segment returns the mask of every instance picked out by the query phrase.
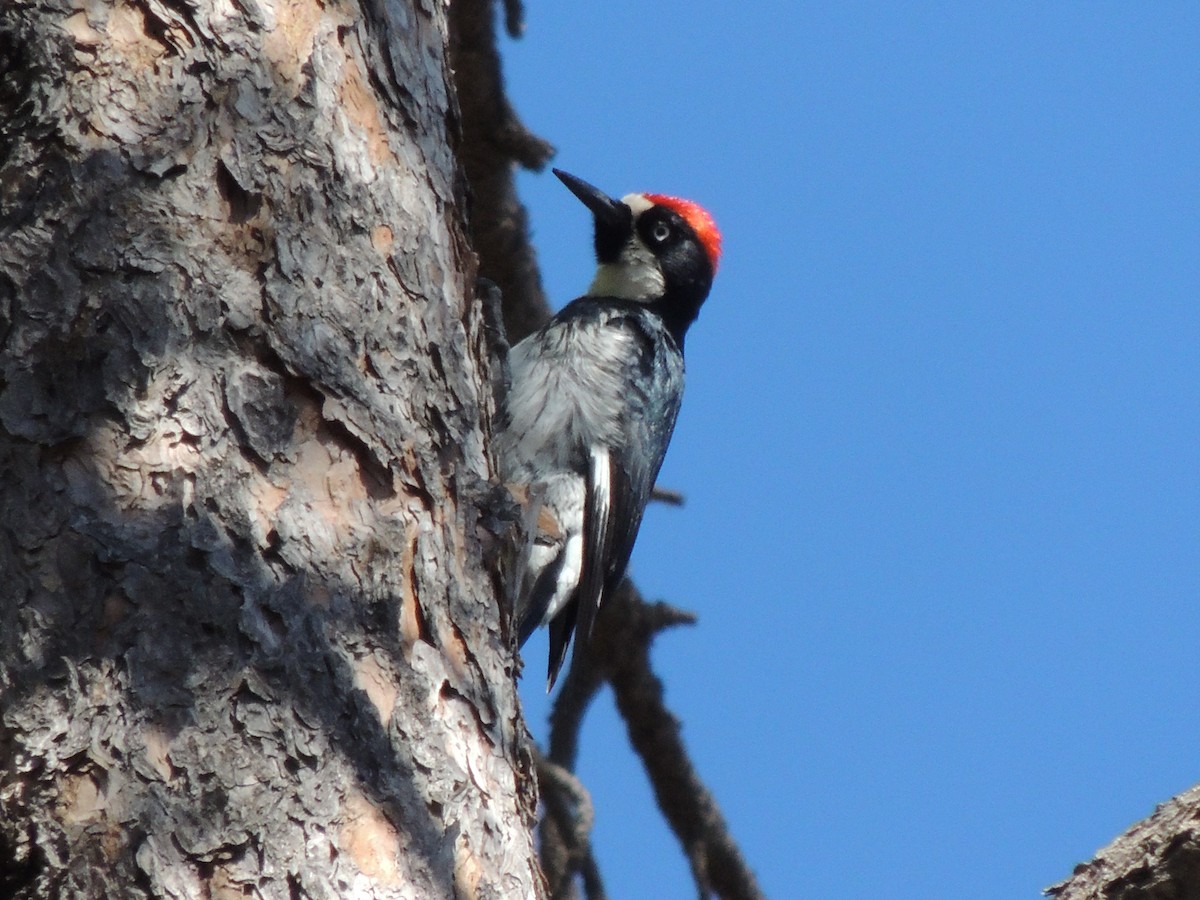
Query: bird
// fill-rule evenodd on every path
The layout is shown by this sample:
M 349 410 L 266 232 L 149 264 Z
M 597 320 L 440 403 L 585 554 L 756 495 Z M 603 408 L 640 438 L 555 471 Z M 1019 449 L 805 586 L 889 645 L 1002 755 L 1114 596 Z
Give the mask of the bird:
M 596 274 L 586 294 L 570 302 L 540 328 L 513 346 L 509 353 L 509 388 L 498 419 L 497 458 L 505 482 L 519 486 L 536 512 L 535 537 L 527 544 L 516 600 L 519 646 L 541 625 L 549 626 L 548 693 L 554 686 L 574 633 L 579 646 L 589 640 L 598 610 L 623 579 L 649 498 L 670 442 L 684 392 L 684 338 L 710 292 L 721 254 L 721 236 L 711 215 L 695 202 L 661 194 L 633 192 L 617 200 L 580 178 L 554 168 L 553 173 L 592 212 Z

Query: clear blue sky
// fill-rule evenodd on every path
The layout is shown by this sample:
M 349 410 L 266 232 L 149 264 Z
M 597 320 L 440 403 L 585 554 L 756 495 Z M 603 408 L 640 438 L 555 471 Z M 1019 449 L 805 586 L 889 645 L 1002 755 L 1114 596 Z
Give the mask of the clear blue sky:
M 633 189 L 682 194 L 708 206 L 725 234 L 725 255 L 712 296 L 688 339 L 688 396 L 660 482 L 687 495 L 684 509 L 651 508 L 632 565 L 643 591 L 697 611 L 700 625 L 663 635 L 654 654 L 693 755 L 771 898 L 1031 898 L 1169 796 L 1200 780 L 1200 10 L 1196 2 L 555 3 L 529 0 L 527 37 L 504 47 L 510 97 L 528 124 L 560 148 L 555 164 L 619 196 Z M 694 898 L 690 877 L 605 694 L 588 720 L 580 769 L 597 802 L 596 845 L 613 900 Z M 520 178 L 547 287 L 556 307 L 582 292 L 591 277 L 589 216 L 550 173 Z M 530 643 L 523 694 L 536 734 L 545 734 L 544 636 Z

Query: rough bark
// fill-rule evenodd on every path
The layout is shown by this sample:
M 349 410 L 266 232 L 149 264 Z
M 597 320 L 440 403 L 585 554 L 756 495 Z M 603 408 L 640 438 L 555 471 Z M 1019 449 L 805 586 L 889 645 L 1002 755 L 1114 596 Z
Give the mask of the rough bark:
M 1092 861 L 1078 865 L 1070 878 L 1047 889 L 1045 893 L 1054 900 L 1200 900 L 1200 785 L 1188 790 L 1162 805 L 1148 818 L 1138 823 L 1097 853 Z
M 491 571 L 488 360 L 461 216 L 464 201 L 453 152 L 458 124 L 448 80 L 446 8 L 424 0 L 322 3 L 318 0 L 10 0 L 0 11 L 0 741 L 0 895 L 22 897 L 523 897 L 542 891 L 532 844 L 532 765 L 514 691 L 511 642 Z

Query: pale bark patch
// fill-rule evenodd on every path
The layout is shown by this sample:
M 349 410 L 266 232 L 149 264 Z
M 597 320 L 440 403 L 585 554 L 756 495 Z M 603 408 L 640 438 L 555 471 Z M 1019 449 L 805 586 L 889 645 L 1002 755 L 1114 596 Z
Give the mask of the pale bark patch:
M 185 476 L 201 471 L 204 461 L 200 452 L 178 421 L 163 419 L 157 424 L 144 441 L 130 440 L 129 435 L 112 423 L 102 423 L 95 428 L 77 455 L 67 463 L 68 474 L 77 488 L 82 488 L 81 479 L 94 479 L 93 484 L 106 484 L 112 504 L 123 510 L 154 511 L 165 505 L 178 503 L 189 482 Z
M 90 771 L 85 773 L 68 775 L 63 778 L 61 783 L 58 814 L 61 821 L 68 826 L 85 824 L 99 820 L 107 807 L 107 796 L 94 775 Z
M 146 16 L 141 8 L 130 4 L 118 3 L 111 10 L 108 17 L 106 31 L 113 45 L 112 50 L 120 55 L 123 61 L 135 70 L 149 68 L 165 56 L 167 48 L 164 44 L 150 36 L 147 30 Z
M 153 771 L 159 775 L 163 782 L 170 782 L 174 775 L 174 770 L 169 757 L 171 743 L 170 738 L 162 729 L 150 727 L 144 731 L 144 739 L 145 743 L 143 754 Z
M 264 3 L 263 7 L 269 18 L 273 17 L 273 26 L 264 36 L 263 49 L 269 60 L 273 63 L 276 74 L 298 92 L 303 82 L 302 68 L 312 54 L 315 36 L 322 17 L 326 12 L 324 5 L 316 0 L 282 0 L 276 4 Z
M 244 900 L 248 896 L 255 896 L 249 889 L 246 881 L 238 877 L 236 872 L 225 866 L 216 865 L 206 885 L 207 889 L 207 900 Z
M 454 882 L 455 890 L 455 900 L 476 900 L 479 896 L 479 888 L 485 874 L 483 864 L 465 841 L 460 841 L 456 847 L 455 854 Z
M 107 861 L 115 861 L 126 848 L 119 798 L 114 801 L 117 791 L 110 783 L 108 770 L 97 766 L 82 772 L 69 773 L 61 777 L 58 800 L 55 811 L 59 821 L 67 832 L 78 835 L 86 833 Z M 120 780 L 120 773 L 112 773 L 116 780 Z
M 401 558 L 401 575 L 399 580 L 401 588 L 400 629 L 403 647 L 408 648 L 421 639 L 422 617 L 419 602 L 415 568 L 415 560 L 417 548 L 418 529 L 415 524 L 409 526 Z
M 355 686 L 364 691 L 374 707 L 378 711 L 381 723 L 386 727 L 390 722 L 394 712 L 399 693 L 395 686 L 396 682 L 395 676 L 381 665 L 373 654 L 355 660 L 352 664 Z
M 458 632 L 446 621 L 438 632 L 438 643 L 442 650 L 448 666 L 454 677 L 456 683 L 468 675 L 468 651 Z
M 401 882 L 399 852 L 399 834 L 383 814 L 363 794 L 355 793 L 348 797 L 343 808 L 347 819 L 340 832 L 340 846 L 362 873 L 388 886 L 398 886 Z
M 77 48 L 86 49 L 92 48 L 102 43 L 105 36 L 90 25 L 86 11 L 79 11 L 68 18 L 64 24 L 65 29 L 72 37 Z
M 391 228 L 386 225 L 379 225 L 372 231 L 372 242 L 374 247 L 381 255 L 388 256 L 391 252 L 394 245 L 394 234 Z
M 367 87 L 359 62 L 351 57 L 343 68 L 343 79 L 340 86 L 341 106 L 350 120 L 363 134 L 366 140 L 370 158 L 375 165 L 397 165 L 398 161 L 392 151 L 387 138 L 387 128 L 381 116 L 375 93 Z

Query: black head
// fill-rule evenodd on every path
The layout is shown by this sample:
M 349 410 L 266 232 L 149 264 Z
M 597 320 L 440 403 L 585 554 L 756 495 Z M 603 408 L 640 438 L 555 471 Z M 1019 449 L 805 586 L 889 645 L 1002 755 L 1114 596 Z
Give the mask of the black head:
M 679 340 L 697 314 L 711 287 L 719 259 L 721 238 L 710 215 L 697 204 L 678 198 L 655 194 L 630 194 L 617 201 L 580 179 L 556 169 L 554 173 L 593 213 L 595 224 L 595 249 L 599 270 L 588 294 L 638 301 L 656 307 Z

